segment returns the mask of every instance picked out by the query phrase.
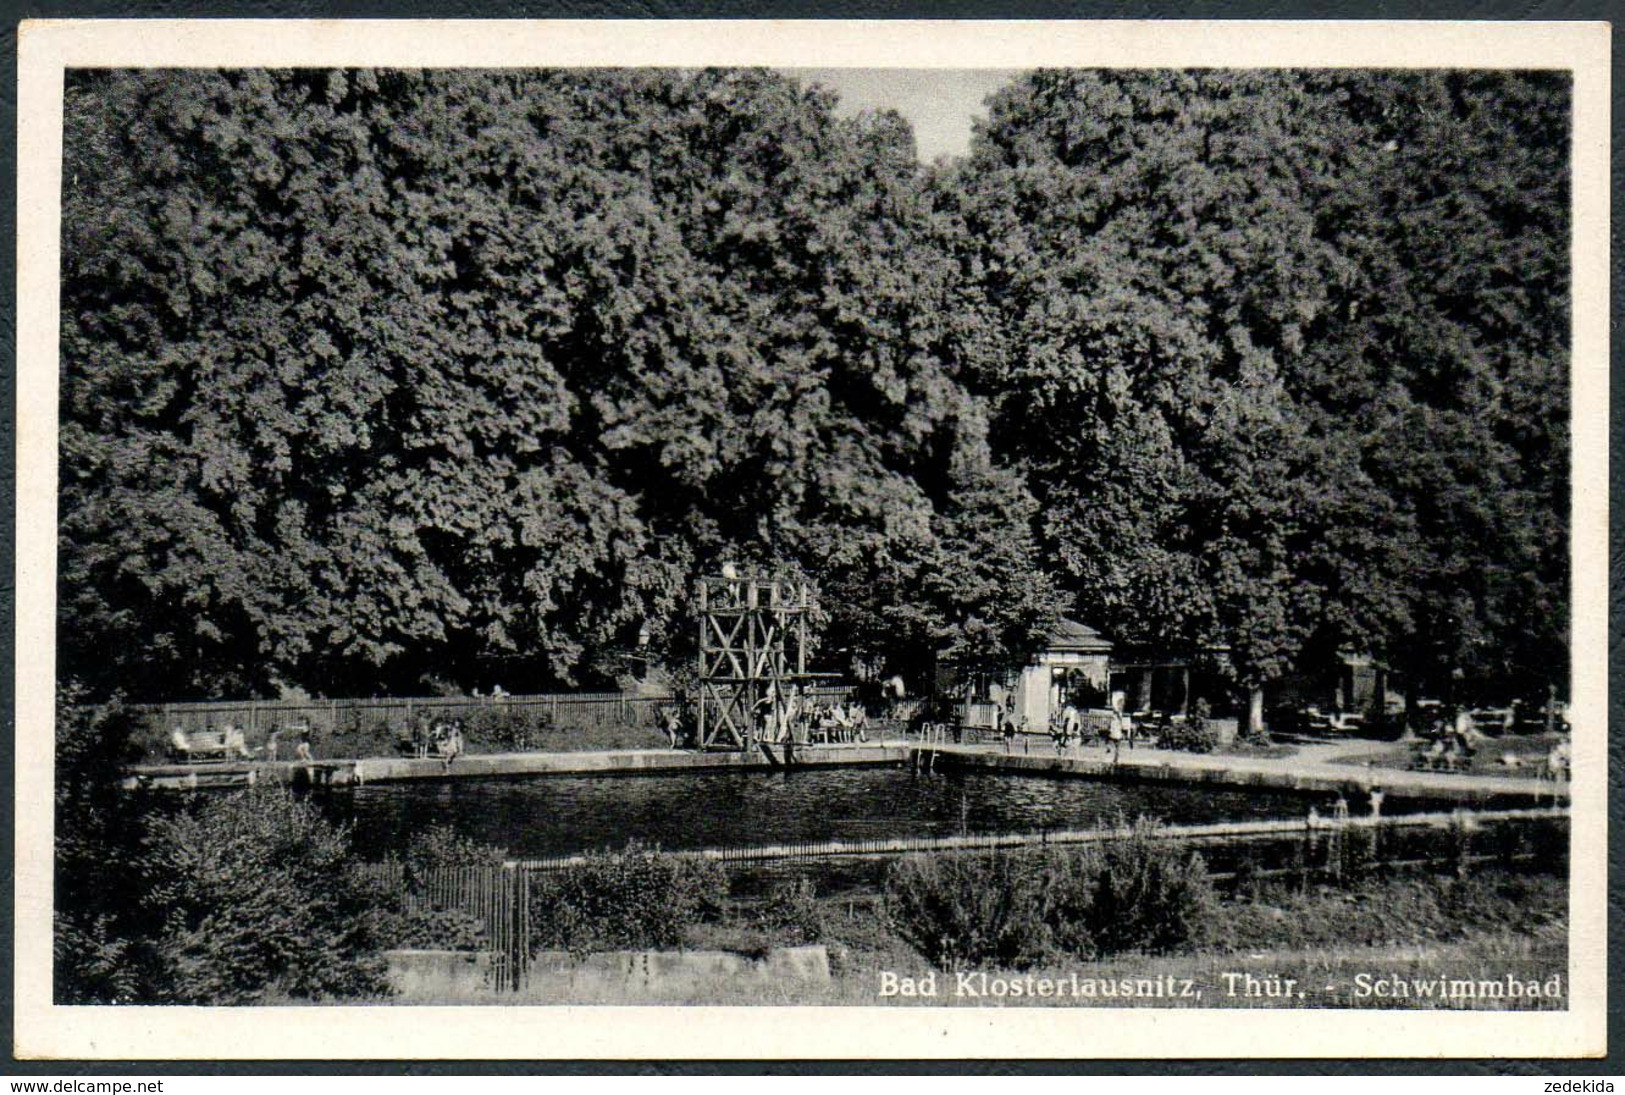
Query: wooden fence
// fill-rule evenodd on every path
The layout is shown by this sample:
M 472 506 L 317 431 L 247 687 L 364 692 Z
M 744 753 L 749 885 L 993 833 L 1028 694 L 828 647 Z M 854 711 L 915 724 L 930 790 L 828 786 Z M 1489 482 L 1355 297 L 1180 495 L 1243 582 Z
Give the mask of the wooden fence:
M 554 693 L 473 697 L 465 696 L 358 698 L 311 700 L 230 700 L 207 702 L 134 705 L 147 721 L 165 734 L 175 727 L 191 732 L 232 723 L 245 728 L 251 740 L 260 732 L 307 722 L 317 731 L 335 735 L 344 729 L 381 721 L 402 729 L 422 717 L 470 718 L 481 712 L 539 717 L 560 727 L 624 727 L 655 728 L 659 708 L 675 701 L 672 696 L 629 693 Z M 815 702 L 826 703 L 845 699 L 852 691 L 846 685 L 824 685 L 809 690 Z

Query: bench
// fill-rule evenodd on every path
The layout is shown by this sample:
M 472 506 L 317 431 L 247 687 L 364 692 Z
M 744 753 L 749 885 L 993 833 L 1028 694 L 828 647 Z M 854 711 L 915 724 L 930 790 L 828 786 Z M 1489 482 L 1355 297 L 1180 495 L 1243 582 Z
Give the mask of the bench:
M 1435 743 L 1416 748 L 1411 755 L 1411 770 L 1453 772 L 1469 770 L 1476 750 L 1470 748 L 1464 749 L 1453 747 L 1437 748 Z
M 208 731 L 188 732 L 177 728 L 170 734 L 169 757 L 179 763 L 223 763 L 233 759 L 234 755 L 240 755 L 240 751 L 226 731 Z
M 1480 732 L 1498 736 L 1511 732 L 1514 726 L 1516 712 L 1510 708 L 1483 708 L 1470 710 L 1469 714 L 1473 727 Z
M 1364 715 L 1353 712 L 1324 712 L 1311 706 L 1301 714 L 1306 731 L 1313 734 L 1349 734 L 1363 729 L 1366 722 Z

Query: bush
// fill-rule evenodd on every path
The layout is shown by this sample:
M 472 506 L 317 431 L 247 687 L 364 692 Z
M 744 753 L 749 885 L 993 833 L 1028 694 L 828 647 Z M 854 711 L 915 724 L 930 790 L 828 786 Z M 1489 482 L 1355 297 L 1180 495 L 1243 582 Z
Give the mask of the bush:
M 800 877 L 775 887 L 758 916 L 759 927 L 792 944 L 810 944 L 820 942 L 827 933 L 824 911 L 817 899 L 815 886 L 809 878 Z
M 475 867 L 493 867 L 502 865 L 509 858 L 506 850 L 465 837 L 450 825 L 434 824 L 411 839 L 404 858 L 405 875 L 408 888 L 420 889 L 430 871 Z
M 546 714 L 502 704 L 474 707 L 465 716 L 465 743 L 471 752 L 505 752 L 522 750 L 533 746 L 551 726 Z
M 1216 728 L 1204 714 L 1194 713 L 1185 720 L 1171 722 L 1159 733 L 1159 748 L 1203 754 L 1213 752 L 1219 745 L 1219 736 Z
M 1260 885 L 1251 895 L 1228 904 L 1211 944 L 1218 949 L 1241 952 L 1326 949 L 1343 953 L 1354 947 L 1427 946 L 1466 938 L 1476 933 L 1524 935 L 1563 926 L 1569 908 L 1565 889 L 1546 878 L 1490 869 L 1465 879 L 1427 875 L 1367 879 L 1349 888 L 1319 887 L 1299 892 L 1296 882 Z
M 408 909 L 402 894 L 394 895 L 381 932 L 389 947 L 474 950 L 487 946 L 487 925 L 479 918 L 463 910 L 436 905 L 426 908 Z M 404 891 L 421 895 L 429 891 L 432 873 L 446 870 L 500 867 L 508 858 L 505 850 L 465 837 L 449 825 L 435 824 L 413 837 L 404 856 L 398 858 Z
M 1101 867 L 1100 851 L 1092 845 L 1077 849 L 1054 849 L 1025 856 L 1033 865 L 1030 869 L 1038 880 L 1044 920 L 1049 930 L 1052 949 L 1062 954 L 1085 958 L 1094 956 L 1098 950 L 1092 923 L 1096 883 Z
M 1126 951 L 1165 952 L 1180 950 L 1202 942 L 1218 914 L 1217 898 L 1201 857 L 1155 839 L 1155 825 L 1142 821 L 1123 839 L 1098 852 L 1094 848 L 970 856 L 919 856 L 900 861 L 888 871 L 885 883 L 885 907 L 893 929 L 933 964 L 951 970 L 980 963 L 1024 969 L 1060 954 L 1086 958 Z
M 56 913 L 53 918 L 53 984 L 55 1000 L 58 1004 L 109 1004 L 132 1003 L 147 995 L 147 984 L 138 957 L 140 953 L 138 943 L 120 934 L 120 926 L 111 915 L 86 913 L 76 910 L 71 914 Z
M 949 971 L 983 963 L 1021 969 L 1040 963 L 1052 952 L 1052 932 L 1045 920 L 1040 887 L 1020 855 L 927 855 L 908 857 L 889 867 L 885 882 L 885 910 L 893 929 L 933 964 Z
M 139 755 L 140 718 L 117 701 L 90 707 L 77 689 L 67 685 L 57 696 L 56 720 L 53 958 L 53 993 L 56 1004 L 122 1004 L 152 997 L 156 975 L 149 939 L 157 927 L 151 912 L 130 898 L 146 888 L 144 836 L 147 810 L 168 806 L 118 788 L 121 765 Z
M 537 877 L 532 888 L 532 938 L 536 949 L 562 949 L 578 955 L 604 950 L 672 947 L 681 944 L 686 930 L 702 918 L 716 916 L 727 893 L 727 880 L 717 864 L 633 844 L 622 852 L 591 854 L 584 863 Z
M 420 949 L 480 950 L 489 946 L 485 923 L 470 913 L 457 909 L 425 909 L 406 912 L 390 913 L 380 931 L 389 948 Z
M 147 904 L 164 922 L 155 944 L 168 998 L 181 1002 L 245 1004 L 276 996 L 315 999 L 377 995 L 387 992 L 380 956 L 386 893 L 360 870 L 351 853 L 347 830 L 325 820 L 314 807 L 279 788 L 254 788 L 205 802 L 197 811 L 155 822 Z
M 1201 856 L 1169 842 L 1156 839 L 1156 825 L 1141 820 L 1127 837 L 1107 845 L 1094 886 L 1087 921 L 1097 950 L 1103 954 L 1131 951 L 1166 954 L 1200 942 L 1218 915 L 1217 896 Z
M 159 734 L 118 698 L 96 705 L 85 704 L 82 691 L 70 684 L 58 689 L 55 710 L 55 795 L 58 806 L 73 805 L 88 798 L 105 801 L 118 795 L 114 788 L 124 765 L 139 760 Z

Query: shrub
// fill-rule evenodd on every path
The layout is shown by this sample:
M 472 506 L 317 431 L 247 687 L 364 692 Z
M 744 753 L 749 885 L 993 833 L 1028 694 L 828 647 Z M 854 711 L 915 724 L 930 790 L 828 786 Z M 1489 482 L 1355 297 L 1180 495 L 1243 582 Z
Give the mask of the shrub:
M 138 960 L 138 943 L 120 934 L 120 927 L 112 916 L 75 910 L 75 914 L 56 913 L 53 918 L 53 975 L 55 1000 L 59 1004 L 111 1004 L 136 1002 L 148 993 Z
M 434 892 L 432 875 L 439 871 L 500 867 L 508 858 L 507 851 L 466 837 L 450 826 L 436 823 L 412 838 L 403 857 L 390 854 L 385 863 L 399 863 L 402 892 L 391 893 L 380 934 L 389 948 L 480 949 L 487 945 L 488 926 L 480 918 L 459 908 L 436 904 L 423 907 L 422 898 Z M 405 895 L 418 894 L 417 908 L 410 908 Z
M 885 907 L 894 930 L 936 966 L 951 970 L 978 963 L 1024 969 L 1060 953 L 1082 958 L 1134 950 L 1156 953 L 1174 951 L 1202 942 L 1218 914 L 1217 898 L 1201 857 L 1155 839 L 1155 825 L 1142 821 L 1123 839 L 1101 851 L 1092 848 L 975 856 L 920 856 L 898 862 L 888 872 L 885 883 Z
M 1134 950 L 1163 954 L 1199 942 L 1217 916 L 1217 897 L 1200 855 L 1156 838 L 1156 824 L 1141 820 L 1124 839 L 1111 842 L 1104 851 L 1088 913 L 1088 923 L 1096 948 L 1103 954 Z
M 380 932 L 390 948 L 479 950 L 489 946 L 485 923 L 470 913 L 456 909 L 425 909 L 389 914 Z
M 146 941 L 155 929 L 152 914 L 130 898 L 145 889 L 144 811 L 168 805 L 147 801 L 145 795 L 120 791 L 117 782 L 122 764 L 140 755 L 141 720 L 118 701 L 90 707 L 77 689 L 67 685 L 57 696 L 56 720 L 53 958 L 53 995 L 57 1004 L 127 1003 L 153 996 L 155 975 L 151 950 Z
M 577 955 L 603 950 L 679 946 L 687 929 L 703 917 L 715 917 L 727 892 L 727 881 L 717 864 L 633 844 L 622 852 L 591 854 L 583 863 L 537 877 L 532 887 L 532 938 L 537 949 L 563 949 Z
M 1040 885 L 1018 855 L 929 855 L 908 857 L 890 866 L 885 879 L 885 910 L 894 930 L 937 967 L 953 970 L 981 963 L 1022 969 L 1042 961 L 1051 951 L 1052 930 L 1045 922 Z
M 364 713 L 360 708 L 352 708 L 331 731 L 319 723 L 312 727 L 311 747 L 315 757 L 364 757 L 393 755 L 398 730 L 388 717 Z M 285 733 L 280 741 L 283 759 L 290 757 L 297 740 Z
M 403 857 L 408 888 L 420 889 L 429 871 L 473 867 L 492 867 L 502 865 L 508 858 L 506 850 L 465 837 L 450 825 L 435 824 L 412 838 Z
M 1205 702 L 1200 700 L 1190 716 L 1183 720 L 1171 722 L 1160 731 L 1159 744 L 1160 748 L 1204 754 L 1213 752 L 1219 745 L 1218 730 L 1207 716 Z
M 1044 920 L 1050 932 L 1052 947 L 1058 952 L 1077 957 L 1093 957 L 1098 950 L 1092 925 L 1092 912 L 1095 895 L 1095 886 L 1101 867 L 1099 851 L 1093 845 L 1077 849 L 1053 849 L 1023 857 L 1035 863 Z
M 515 708 L 505 704 L 474 707 L 466 713 L 464 730 L 466 744 L 472 752 L 504 752 L 527 748 L 539 736 L 546 721 L 545 717 L 537 718 L 529 711 Z
M 1326 948 L 1342 951 L 1355 947 L 1425 946 L 1465 938 L 1474 933 L 1525 935 L 1564 924 L 1567 913 L 1567 892 L 1546 878 L 1492 870 L 1464 879 L 1423 875 L 1393 878 L 1369 878 L 1349 888 L 1318 887 L 1300 892 L 1294 883 L 1279 882 L 1260 886 L 1251 896 L 1228 904 L 1212 944 L 1222 950 L 1246 952 L 1276 949 L 1302 950 Z
M 386 895 L 353 861 L 346 830 L 325 820 L 311 805 L 278 788 L 253 788 L 206 802 L 193 812 L 155 822 L 147 903 L 164 921 L 156 946 L 168 997 L 181 1002 L 251 1004 L 270 995 L 317 999 L 387 993 L 379 951 Z
M 138 715 L 116 698 L 106 704 L 86 705 L 82 692 L 71 684 L 61 687 L 56 698 L 55 737 L 55 792 L 58 805 L 75 803 L 86 798 L 108 799 L 124 765 L 140 759 L 147 747 L 148 740 L 161 735 L 162 731 L 155 731 Z
M 819 942 L 827 933 L 824 912 L 816 897 L 816 889 L 811 879 L 800 877 L 775 887 L 758 916 L 760 926 L 777 937 L 796 944 L 809 944 Z

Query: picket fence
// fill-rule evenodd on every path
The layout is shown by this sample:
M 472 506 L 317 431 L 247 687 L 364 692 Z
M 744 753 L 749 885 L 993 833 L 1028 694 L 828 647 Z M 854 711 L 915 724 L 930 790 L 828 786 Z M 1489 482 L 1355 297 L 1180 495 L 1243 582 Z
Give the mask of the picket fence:
M 337 735 L 342 729 L 383 721 L 401 729 L 424 717 L 471 718 L 477 713 L 543 716 L 555 726 L 656 728 L 659 709 L 673 702 L 672 696 L 614 692 L 608 693 L 560 693 L 503 695 L 499 697 L 444 696 L 324 699 L 320 700 L 238 700 L 134 705 L 146 720 L 164 733 L 177 726 L 190 733 L 231 723 L 244 727 L 251 740 L 257 732 L 307 723 L 315 730 Z M 846 685 L 821 685 L 809 690 L 814 702 L 825 703 L 845 700 L 852 690 Z

